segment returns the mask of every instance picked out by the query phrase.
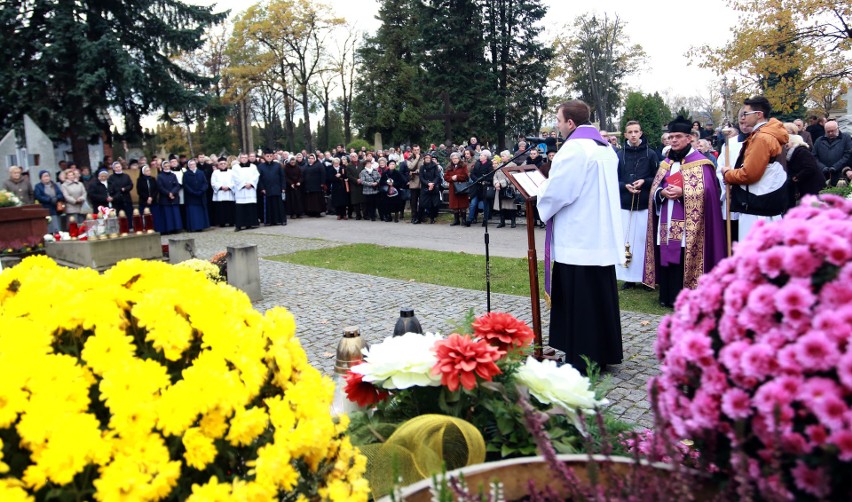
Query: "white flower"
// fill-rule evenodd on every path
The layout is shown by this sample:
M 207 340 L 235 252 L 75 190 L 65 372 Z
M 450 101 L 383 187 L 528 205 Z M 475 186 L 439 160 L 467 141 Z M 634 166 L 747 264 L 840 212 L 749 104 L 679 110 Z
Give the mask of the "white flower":
M 353 367 L 352 371 L 363 375 L 363 381 L 369 382 L 386 389 L 404 389 L 415 386 L 440 386 L 440 375 L 434 377 L 431 372 L 433 366 L 438 362 L 433 349 L 435 342 L 444 338 L 437 334 L 427 334 L 407 333 L 398 337 L 388 337 L 382 342 L 362 351 L 365 357 L 365 362 Z
M 608 403 L 607 399 L 596 400 L 589 379 L 583 376 L 573 367 L 569 363 L 558 367 L 553 360 L 538 361 L 530 356 L 516 374 L 517 381 L 527 387 L 532 395 L 542 403 L 559 406 L 571 412 L 581 409 L 588 412 Z

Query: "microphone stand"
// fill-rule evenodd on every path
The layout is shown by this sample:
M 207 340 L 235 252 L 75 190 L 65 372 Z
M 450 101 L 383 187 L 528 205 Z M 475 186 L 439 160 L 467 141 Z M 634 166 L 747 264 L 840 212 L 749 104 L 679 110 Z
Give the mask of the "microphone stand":
M 484 226 L 485 263 L 486 281 L 486 300 L 487 312 L 491 313 L 491 289 L 490 266 L 490 239 L 488 231 L 488 220 L 485 216 L 485 207 L 483 214 Z M 493 168 L 492 171 L 477 179 L 476 183 L 481 185 L 493 178 L 496 172 L 508 164 L 525 155 L 534 147 L 529 145 L 526 149 L 507 161 L 502 162 L 500 166 Z M 484 199 L 482 203 L 487 204 L 487 199 Z M 499 193 L 495 193 L 495 198 L 499 197 Z

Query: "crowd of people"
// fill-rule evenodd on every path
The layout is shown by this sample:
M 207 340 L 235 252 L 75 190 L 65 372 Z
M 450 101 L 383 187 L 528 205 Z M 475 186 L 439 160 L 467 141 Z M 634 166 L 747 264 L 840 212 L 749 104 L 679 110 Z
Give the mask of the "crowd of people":
M 263 154 L 243 153 L 237 156 L 171 155 L 166 159 L 106 160 L 93 174 L 89 168 L 62 161 L 55 181 L 47 171 L 41 171 L 34 185 L 20 167 L 12 166 L 4 186 L 26 203 L 40 202 L 52 214 L 51 233 L 66 225 L 70 215 L 81 220 L 101 206 L 131 214 L 135 208 L 152 211 L 156 229 L 165 235 L 181 231 L 200 231 L 212 226 L 233 226 L 237 231 L 262 225 L 286 225 L 288 218 L 335 216 L 340 220 L 362 220 L 392 222 L 435 223 L 439 208 L 445 205 L 453 215 L 452 225 L 486 224 L 495 215 L 499 217 L 498 227 L 515 226 L 521 200 L 502 171 L 493 172 L 498 166 L 530 164 L 547 169 L 563 140 L 556 129 L 530 142 L 521 135 L 511 149 L 495 155 L 474 136 L 464 146 L 431 145 L 423 150 L 419 145 L 373 151 L 363 148 L 359 151 L 338 145 L 333 151 L 293 152 L 264 150 Z M 642 259 L 647 250 L 644 235 L 654 174 L 672 147 L 671 131 L 663 133 L 660 148 L 651 148 L 640 123 L 630 120 L 623 131 L 624 144 L 620 145 L 617 136 L 601 130 L 601 138 L 613 148 L 619 161 L 620 198 L 622 222 L 633 259 L 617 276 L 630 288 L 642 282 Z M 833 120 L 823 121 L 812 115 L 806 128 L 802 120 L 782 124 L 788 138 L 777 160 L 784 173 L 775 176 L 788 178 L 788 207 L 805 194 L 816 193 L 828 184 L 852 183 L 852 140 Z M 743 123 L 741 111 L 739 123 L 716 130 L 693 120 L 685 132 L 692 148 L 712 163 L 721 182 L 723 166 L 733 165 L 750 130 Z M 139 170 L 135 185 L 127 171 Z M 535 212 L 536 225 L 545 226 Z M 740 224 L 735 210 L 733 225 Z M 135 192 L 136 207 L 130 197 Z
M 516 226 L 517 206 L 521 201 L 508 179 L 495 169 L 502 165 L 534 164 L 541 167 L 555 154 L 556 140 L 547 157 L 536 148 L 529 149 L 523 138 L 514 148 L 522 153 L 516 156 L 507 150 L 496 156 L 473 137 L 468 144 L 460 147 L 431 146 L 425 151 L 418 145 L 398 149 L 347 151 L 339 144 L 334 151 L 292 152 L 264 150 L 262 154 L 242 153 L 237 156 L 179 156 L 111 162 L 109 158 L 93 173 L 63 161 L 55 179 L 44 169 L 34 187 L 20 167 L 12 166 L 5 187 L 19 196 L 24 203 L 41 203 L 52 215 L 50 233 L 66 228 L 70 217 L 81 220 L 101 207 L 109 207 L 130 216 L 135 209 L 152 212 L 156 231 L 165 234 L 201 231 L 212 226 L 233 227 L 237 231 L 265 225 L 286 225 L 289 218 L 335 216 L 339 220 L 357 220 L 435 224 L 439 209 L 445 205 L 453 215 L 453 226 L 488 222 L 493 214 L 499 216 L 499 227 Z M 135 183 L 126 172 L 138 172 Z M 462 184 L 473 183 L 461 191 Z

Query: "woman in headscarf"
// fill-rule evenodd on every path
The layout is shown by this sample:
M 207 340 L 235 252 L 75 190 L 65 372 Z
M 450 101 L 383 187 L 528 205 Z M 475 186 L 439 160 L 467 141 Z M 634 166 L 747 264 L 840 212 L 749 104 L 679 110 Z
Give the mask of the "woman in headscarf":
M 235 221 L 235 188 L 234 183 L 227 158 L 221 156 L 218 160 L 217 167 L 212 174 L 211 179 L 211 183 L 213 190 L 213 205 L 220 227 L 233 226 Z
M 171 169 L 172 167 L 170 162 L 162 162 L 162 170 L 157 177 L 157 185 L 159 193 L 159 206 L 161 211 L 162 221 L 160 225 L 160 232 L 165 235 L 180 232 L 183 227 L 179 206 L 179 194 L 181 190 L 181 186 L 176 175 Z
M 106 169 L 99 169 L 96 174 L 96 179 L 87 187 L 87 193 L 93 212 L 97 212 L 99 207 L 110 207 L 111 198 L 108 189 L 108 173 Z
M 374 167 L 372 163 L 366 163 L 359 174 L 359 179 L 361 183 L 365 209 L 364 218 L 372 221 L 376 221 L 376 211 L 379 195 L 379 183 L 381 180 L 381 175 L 378 170 Z
M 457 226 L 465 219 L 464 214 L 469 206 L 469 196 L 465 193 L 461 194 L 457 194 L 455 190 L 455 183 L 468 181 L 469 177 L 467 165 L 462 162 L 460 153 L 454 152 L 450 154 L 450 161 L 444 173 L 444 178 L 449 184 L 449 209 L 454 213 L 454 220 L 451 226 Z
M 34 188 L 34 197 L 42 206 L 49 211 L 51 217 L 48 226 L 48 232 L 52 234 L 60 230 L 60 220 L 57 208 L 58 202 L 65 203 L 65 199 L 58 184 L 52 181 L 49 171 L 42 169 L 39 173 L 39 181 Z

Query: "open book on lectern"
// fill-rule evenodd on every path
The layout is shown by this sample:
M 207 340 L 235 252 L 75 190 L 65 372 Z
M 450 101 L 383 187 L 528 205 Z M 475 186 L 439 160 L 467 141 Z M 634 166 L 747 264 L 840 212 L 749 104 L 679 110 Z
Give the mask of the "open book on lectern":
M 518 188 L 519 188 L 526 199 L 538 196 L 542 186 L 546 179 L 536 166 L 532 165 L 525 165 L 513 167 L 504 167 L 503 172 L 513 183 Z

